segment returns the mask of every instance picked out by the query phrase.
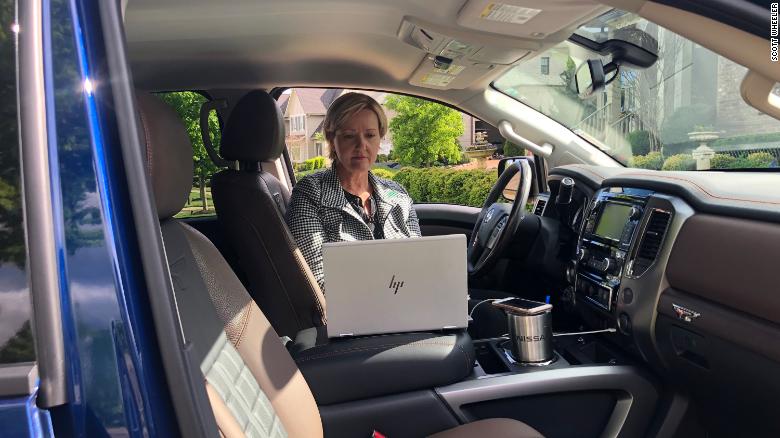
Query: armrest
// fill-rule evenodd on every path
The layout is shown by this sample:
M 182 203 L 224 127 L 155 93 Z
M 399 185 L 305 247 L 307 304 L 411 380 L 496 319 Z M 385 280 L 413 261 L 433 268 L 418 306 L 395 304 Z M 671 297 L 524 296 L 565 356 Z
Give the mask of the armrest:
M 411 333 L 340 339 L 333 339 L 328 343 L 293 353 L 294 359 L 310 387 L 318 405 L 325 405 L 366 398 L 431 388 L 457 382 L 471 374 L 476 359 L 471 338 L 464 330 L 451 333 Z

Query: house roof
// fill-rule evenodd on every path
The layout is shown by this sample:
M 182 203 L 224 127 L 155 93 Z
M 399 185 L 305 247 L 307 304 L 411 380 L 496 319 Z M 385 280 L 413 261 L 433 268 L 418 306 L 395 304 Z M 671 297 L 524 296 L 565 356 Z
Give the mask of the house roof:
M 277 100 L 277 103 L 280 108 L 282 114 L 284 114 L 286 110 L 289 100 L 290 94 L 281 94 Z
M 294 90 L 304 111 L 307 115 L 312 114 L 325 114 L 330 104 L 341 94 L 342 90 L 340 89 L 325 89 L 327 90 L 312 88 L 297 88 Z
M 311 138 L 315 138 L 313 137 L 319 132 L 323 132 L 323 136 L 324 134 L 323 129 L 324 123 L 324 119 L 320 121 L 320 122 L 315 129 L 312 134 Z

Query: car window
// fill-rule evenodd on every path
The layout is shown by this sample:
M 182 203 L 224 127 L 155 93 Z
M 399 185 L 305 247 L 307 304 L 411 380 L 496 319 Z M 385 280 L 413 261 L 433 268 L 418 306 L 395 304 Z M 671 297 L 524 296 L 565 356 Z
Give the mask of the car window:
M 27 271 L 21 183 L 21 171 L 18 125 L 15 45 L 16 45 L 16 28 L 14 24 L 15 9 L 13 0 L 0 0 L 0 74 L 0 165 L 0 364 L 35 361 L 35 354 L 30 320 L 31 314 L 31 305 Z
M 200 111 L 202 104 L 208 100 L 204 95 L 193 91 L 164 92 L 157 95 L 174 108 L 184 122 L 193 147 L 194 180 L 189 198 L 183 209 L 174 216 L 178 218 L 189 218 L 215 215 L 211 192 L 211 176 L 219 170 L 207 154 L 202 138 L 200 123 Z M 221 136 L 220 124 L 216 112 L 212 111 L 209 117 L 209 132 L 212 143 L 218 152 Z
M 395 180 L 404 186 L 416 203 L 445 203 L 481 207 L 489 191 L 497 180 L 497 165 L 502 155 L 518 156 L 527 154 L 522 148 L 506 143 L 496 128 L 472 116 L 438 103 L 419 98 L 377 91 L 313 88 L 294 88 L 286 90 L 278 99 L 284 118 L 286 134 L 285 140 L 297 179 L 330 166 L 329 147 L 322 128 L 327 109 L 334 100 L 346 92 L 354 91 L 370 95 L 384 108 L 389 124 L 388 132 L 381 142 L 379 155 L 373 169 L 378 176 Z
M 646 35 L 657 42 L 659 58 L 655 64 L 645 70 L 623 65 L 612 81 L 590 99 L 580 99 L 572 86 L 576 68 L 589 59 L 609 60 L 568 40 L 549 49 L 540 57 L 512 68 L 492 84 L 499 90 L 559 122 L 626 166 L 659 170 L 689 170 L 736 169 L 778 167 L 780 160 L 780 121 L 749 106 L 741 96 L 740 83 L 747 69 L 675 33 L 643 19 L 635 14 L 614 10 L 580 27 L 576 34 L 596 41 L 640 35 Z

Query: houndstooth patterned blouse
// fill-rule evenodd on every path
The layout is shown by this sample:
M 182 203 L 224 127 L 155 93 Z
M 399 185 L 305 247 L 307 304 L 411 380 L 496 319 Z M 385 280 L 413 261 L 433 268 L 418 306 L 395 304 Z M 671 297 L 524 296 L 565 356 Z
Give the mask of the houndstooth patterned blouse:
M 287 225 L 322 290 L 324 281 L 322 251 L 322 244 L 326 242 L 373 240 L 374 236 L 369 226 L 360 214 L 349 204 L 334 169 L 330 168 L 302 178 L 294 187 L 286 215 Z M 375 226 L 380 226 L 386 239 L 417 237 L 421 236 L 418 220 L 413 207 L 412 199 L 401 185 L 391 180 L 380 178 L 369 172 L 369 179 L 373 187 L 378 222 Z

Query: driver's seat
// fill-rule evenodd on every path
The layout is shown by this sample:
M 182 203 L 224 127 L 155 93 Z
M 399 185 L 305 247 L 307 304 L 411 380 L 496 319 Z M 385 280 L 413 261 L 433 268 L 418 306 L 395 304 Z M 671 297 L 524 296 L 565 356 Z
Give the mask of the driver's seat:
M 221 228 L 229 244 L 237 255 L 239 266 L 245 277 L 245 284 L 250 294 L 280 335 L 293 337 L 301 330 L 325 324 L 325 298 L 307 263 L 286 226 L 284 217 L 289 195 L 287 188 L 271 173 L 264 170 L 261 164 L 275 161 L 283 153 L 285 136 L 283 118 L 275 100 L 266 92 L 258 90 L 248 93 L 239 100 L 231 112 L 224 129 L 220 149 L 223 158 L 237 163 L 237 169 L 226 169 L 212 176 L 212 195 Z

